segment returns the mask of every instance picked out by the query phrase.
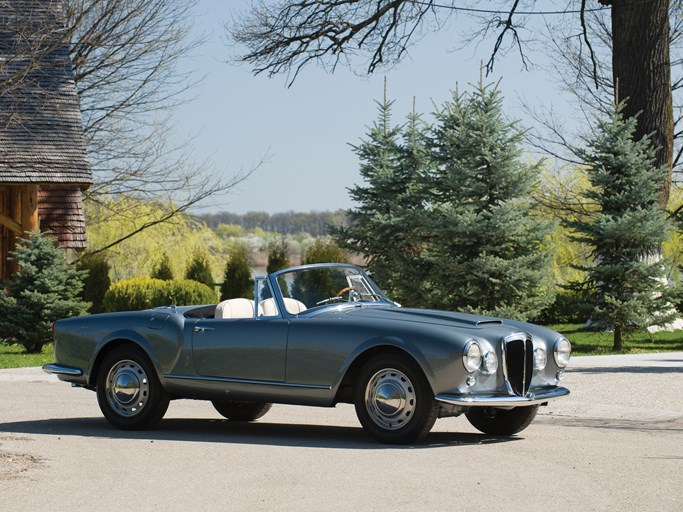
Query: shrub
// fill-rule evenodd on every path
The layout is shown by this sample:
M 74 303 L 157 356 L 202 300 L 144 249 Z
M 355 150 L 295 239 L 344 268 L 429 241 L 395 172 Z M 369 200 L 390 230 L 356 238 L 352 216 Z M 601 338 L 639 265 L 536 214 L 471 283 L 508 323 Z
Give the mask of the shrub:
M 121 281 L 111 286 L 105 296 L 104 303 L 106 311 L 120 311 L 141 310 L 159 306 L 180 305 L 210 304 L 216 302 L 216 293 L 212 288 L 191 280 L 166 281 L 152 278 L 134 278 Z
M 37 232 L 27 234 L 27 238 L 21 240 L 16 250 L 10 254 L 17 263 L 20 269 L 7 281 L 0 283 L 0 338 L 4 338 L 11 344 L 23 345 L 27 353 L 39 353 L 44 345 L 50 342 L 52 336 L 51 323 L 61 318 L 81 315 L 86 313 L 89 305 L 80 298 L 85 272 L 78 271 L 65 262 L 63 253 L 55 245 L 52 239 Z
M 323 263 L 348 263 L 348 259 L 343 249 L 340 248 L 334 241 L 327 237 L 318 237 L 313 243 L 304 253 L 302 259 L 302 264 Z
M 170 260 L 168 254 L 164 252 L 153 268 L 150 277 L 154 279 L 167 280 L 173 280 L 174 278 L 173 272 L 171 267 Z
M 271 242 L 268 246 L 268 256 L 266 272 L 270 274 L 276 271 L 284 269 L 290 266 L 287 241 L 283 236 L 279 240 Z
M 554 302 L 549 306 L 543 310 L 539 316 L 532 320 L 536 323 L 547 325 L 574 323 L 584 323 L 591 318 L 593 306 L 585 296 L 575 291 L 561 290 L 556 293 Z
M 220 291 L 221 300 L 243 297 L 252 297 L 254 284 L 251 275 L 251 271 L 245 249 L 240 247 L 236 247 L 226 265 L 223 280 Z
M 76 265 L 77 270 L 87 272 L 83 282 L 84 286 L 81 295 L 84 300 L 91 303 L 90 313 L 100 313 L 104 311 L 104 296 L 112 283 L 109 276 L 110 266 L 107 257 L 101 252 L 96 254 L 87 254 L 82 257 Z
M 185 274 L 185 279 L 192 280 L 204 284 L 210 288 L 214 288 L 214 280 L 207 257 L 203 253 L 196 251 L 193 255 L 187 267 Z

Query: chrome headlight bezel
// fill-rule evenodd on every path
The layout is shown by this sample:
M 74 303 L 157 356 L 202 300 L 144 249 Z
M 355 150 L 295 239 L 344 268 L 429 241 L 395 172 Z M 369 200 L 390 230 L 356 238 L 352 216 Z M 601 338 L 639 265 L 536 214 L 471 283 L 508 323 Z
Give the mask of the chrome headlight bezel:
M 463 365 L 468 373 L 473 373 L 480 369 L 482 364 L 482 358 L 483 354 L 480 343 L 474 339 L 468 340 L 463 349 Z
M 559 368 L 565 368 L 568 364 L 571 357 L 571 344 L 569 340 L 564 336 L 560 336 L 555 340 L 553 350 L 554 361 Z

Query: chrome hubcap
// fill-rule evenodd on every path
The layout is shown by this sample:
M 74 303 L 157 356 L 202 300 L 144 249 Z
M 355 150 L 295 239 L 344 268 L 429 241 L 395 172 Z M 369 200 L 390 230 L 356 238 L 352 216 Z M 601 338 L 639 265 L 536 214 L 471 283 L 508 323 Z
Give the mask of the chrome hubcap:
M 414 412 L 416 404 L 416 397 L 413 385 L 406 375 L 396 369 L 383 369 L 375 374 L 369 381 L 365 393 L 365 404 L 370 417 L 377 425 L 387 430 L 396 430 L 406 425 Z
M 119 362 L 111 368 L 107 376 L 106 383 L 106 396 L 109 404 L 116 412 L 122 416 L 130 417 L 139 414 L 142 410 L 147 402 L 149 395 L 149 382 L 146 374 L 142 367 L 136 362 L 129 360 L 125 360 Z

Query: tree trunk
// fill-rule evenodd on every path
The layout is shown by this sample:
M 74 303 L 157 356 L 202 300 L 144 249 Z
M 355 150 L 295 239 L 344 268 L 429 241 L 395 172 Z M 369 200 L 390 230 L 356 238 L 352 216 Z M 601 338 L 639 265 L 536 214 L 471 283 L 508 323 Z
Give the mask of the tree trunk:
M 615 326 L 613 333 L 614 333 L 613 340 L 613 346 L 612 350 L 616 352 L 622 351 L 623 347 L 623 334 L 621 326 Z
M 612 7 L 613 76 L 616 87 L 616 96 L 618 101 L 627 101 L 623 112 L 626 117 L 638 116 L 636 136 L 636 141 L 648 134 L 652 134 L 652 143 L 657 148 L 656 161 L 657 166 L 664 166 L 667 172 L 659 197 L 659 204 L 665 209 L 669 198 L 672 175 L 673 145 L 673 116 L 669 45 L 669 8 L 670 0 L 611 0 L 611 2 L 600 0 L 602 4 L 611 3 Z

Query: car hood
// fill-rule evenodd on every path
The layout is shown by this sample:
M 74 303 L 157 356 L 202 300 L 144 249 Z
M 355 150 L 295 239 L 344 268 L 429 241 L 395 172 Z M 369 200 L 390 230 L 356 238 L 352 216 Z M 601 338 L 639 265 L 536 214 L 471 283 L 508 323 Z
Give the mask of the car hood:
M 398 321 L 417 322 L 449 326 L 457 326 L 471 328 L 482 328 L 492 326 L 498 326 L 503 324 L 503 320 L 499 318 L 489 317 L 470 314 L 433 310 L 406 308 L 402 308 L 390 306 L 385 307 L 375 306 L 369 307 L 358 307 L 344 311 L 346 315 L 358 318 L 374 318 L 392 321 Z

